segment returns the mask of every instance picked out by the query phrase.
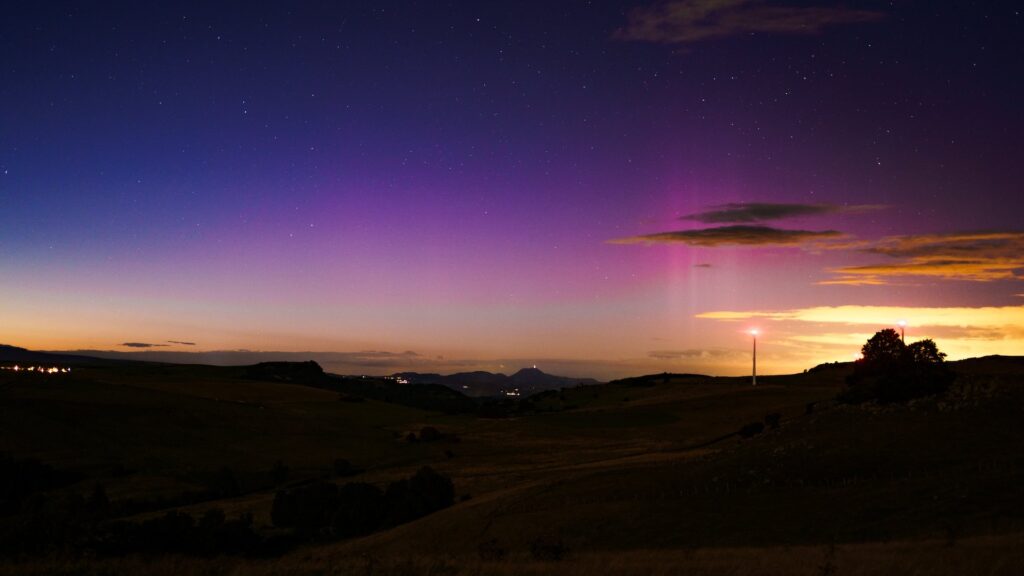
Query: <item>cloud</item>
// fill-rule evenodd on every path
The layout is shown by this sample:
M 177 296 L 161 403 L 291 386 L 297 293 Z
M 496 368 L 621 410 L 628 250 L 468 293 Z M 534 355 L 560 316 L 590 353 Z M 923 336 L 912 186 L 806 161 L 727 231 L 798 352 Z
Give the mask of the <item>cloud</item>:
M 697 221 L 708 224 L 760 222 L 798 217 L 826 215 L 833 214 L 854 214 L 880 210 L 886 207 L 882 205 L 853 205 L 843 206 L 831 204 L 762 203 L 729 203 L 712 206 L 710 210 L 686 216 L 680 219 Z
M 713 265 L 709 263 L 699 263 L 692 266 L 695 268 L 700 268 L 709 269 L 713 267 Z
M 191 342 L 181 341 L 171 340 L 166 341 L 169 343 L 188 346 L 195 346 L 196 344 L 197 343 Z
M 947 328 L 1016 326 L 1024 325 L 1024 306 L 980 307 L 907 307 L 844 305 L 770 311 L 714 311 L 697 314 L 696 318 L 732 321 L 763 319 L 774 321 L 794 321 L 824 324 L 838 324 L 889 327 L 899 319 L 906 319 L 911 325 Z
M 120 346 L 134 348 L 143 348 L 160 347 L 167 346 L 164 344 L 156 344 L 137 342 L 126 342 L 120 344 Z
M 658 233 L 611 240 L 612 244 L 684 244 L 692 246 L 713 247 L 736 245 L 751 246 L 796 246 L 815 243 L 821 241 L 844 237 L 843 233 L 833 230 L 815 231 L 782 229 L 765 226 L 736 225 L 711 228 Z
M 890 257 L 894 262 L 844 267 L 832 270 L 838 277 L 821 284 L 890 284 L 894 278 L 909 277 L 924 277 L 982 282 L 1005 280 L 1024 279 L 1024 232 L 987 232 L 894 236 L 871 242 L 861 243 L 859 250 L 866 253 Z
M 721 349 L 689 349 L 685 350 L 657 350 L 648 352 L 648 357 L 659 360 L 670 360 L 721 359 L 733 358 L 744 355 L 740 352 L 735 350 Z
M 785 347 L 813 362 L 848 359 L 877 330 L 894 326 L 899 319 L 907 320 L 907 339 L 933 338 L 954 359 L 996 354 L 1019 355 L 1024 346 L 1024 305 L 975 307 L 910 307 L 845 305 L 780 310 L 714 311 L 697 314 L 697 318 L 735 323 L 745 326 L 757 321 L 765 329 L 759 339 L 767 347 Z
M 775 34 L 818 34 L 827 26 L 871 22 L 881 20 L 884 16 L 881 12 L 854 9 L 838 6 L 779 6 L 756 0 L 676 0 L 661 2 L 652 6 L 635 8 L 629 12 L 627 25 L 614 33 L 615 38 L 627 41 L 639 41 L 666 44 L 689 44 L 711 39 L 756 33 Z

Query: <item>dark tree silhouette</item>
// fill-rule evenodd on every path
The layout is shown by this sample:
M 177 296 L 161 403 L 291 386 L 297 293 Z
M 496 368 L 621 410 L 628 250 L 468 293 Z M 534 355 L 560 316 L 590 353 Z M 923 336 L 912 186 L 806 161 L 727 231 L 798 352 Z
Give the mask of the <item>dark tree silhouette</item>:
M 914 363 L 923 364 L 935 364 L 942 363 L 946 357 L 945 353 L 939 351 L 934 341 L 930 339 L 925 339 L 911 344 L 907 347 L 907 351 Z
M 277 486 L 285 483 L 288 479 L 290 471 L 289 467 L 281 460 L 277 460 L 271 469 L 270 475 L 273 485 Z
M 940 351 L 933 340 L 924 340 L 905 346 L 898 333 L 892 329 L 886 329 L 876 333 L 862 348 L 863 358 L 855 364 L 854 372 L 846 379 L 847 387 L 838 399 L 847 403 L 858 403 L 872 401 L 883 403 L 903 402 L 944 392 L 956 376 L 942 363 L 946 355 Z
M 906 346 L 898 333 L 893 329 L 885 329 L 878 332 L 867 341 L 862 348 L 863 363 L 875 365 L 895 364 L 903 358 L 906 350 Z

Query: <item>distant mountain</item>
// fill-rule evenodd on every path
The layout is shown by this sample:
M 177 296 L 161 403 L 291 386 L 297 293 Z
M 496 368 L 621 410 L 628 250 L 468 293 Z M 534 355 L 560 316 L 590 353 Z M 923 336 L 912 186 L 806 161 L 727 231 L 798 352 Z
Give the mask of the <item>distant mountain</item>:
M 128 363 L 140 363 L 132 360 L 125 360 L 107 359 L 83 355 L 60 353 L 37 352 L 14 346 L 0 344 L 0 362 L 55 364 L 78 366 L 93 365 L 104 365 Z
M 501 373 L 492 373 L 484 371 L 465 372 L 448 375 L 403 372 L 394 374 L 393 378 L 412 384 L 438 384 L 451 388 L 471 397 L 510 396 L 518 395 L 525 396 L 542 391 L 572 387 L 582 385 L 599 384 L 597 380 L 586 378 L 572 378 L 547 374 L 536 368 L 523 368 L 511 376 Z

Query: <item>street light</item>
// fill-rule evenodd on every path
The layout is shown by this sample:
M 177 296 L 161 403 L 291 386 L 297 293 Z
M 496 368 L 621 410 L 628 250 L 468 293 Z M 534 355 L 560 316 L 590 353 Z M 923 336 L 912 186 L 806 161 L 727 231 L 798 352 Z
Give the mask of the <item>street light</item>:
M 757 341 L 758 329 L 753 329 L 749 331 L 753 339 L 752 372 L 752 385 L 756 387 L 756 361 Z
M 905 320 L 899 320 L 897 323 L 900 328 L 901 340 L 905 345 L 905 330 L 906 324 L 907 324 Z

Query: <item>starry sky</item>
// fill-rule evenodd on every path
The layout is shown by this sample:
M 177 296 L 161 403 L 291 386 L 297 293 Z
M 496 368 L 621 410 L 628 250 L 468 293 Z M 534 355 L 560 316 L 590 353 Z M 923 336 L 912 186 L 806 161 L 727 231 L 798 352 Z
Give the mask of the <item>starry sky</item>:
M 852 359 L 867 336 L 904 318 L 908 340 L 931 336 L 952 358 L 1024 352 L 1024 107 L 1024 18 L 1015 2 L 857 2 L 737 0 L 639 0 L 627 2 L 4 2 L 0 8 L 0 339 L 4 343 L 45 350 L 108 350 L 218 361 L 239 350 L 315 357 L 337 372 L 513 370 L 532 363 L 549 372 L 604 378 L 664 371 L 738 374 L 749 370 L 749 329 L 759 328 L 759 369 L 770 374 L 796 371 L 827 361 Z

